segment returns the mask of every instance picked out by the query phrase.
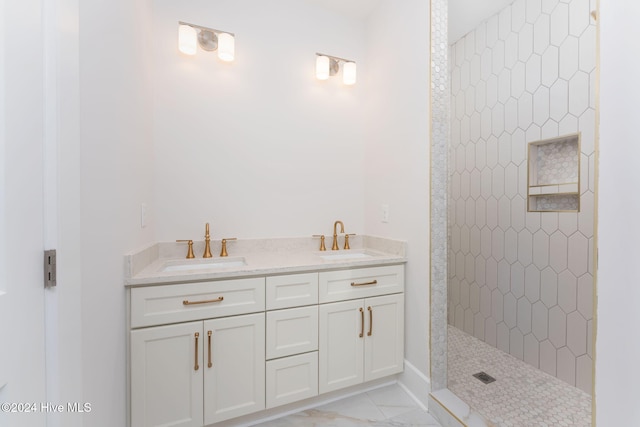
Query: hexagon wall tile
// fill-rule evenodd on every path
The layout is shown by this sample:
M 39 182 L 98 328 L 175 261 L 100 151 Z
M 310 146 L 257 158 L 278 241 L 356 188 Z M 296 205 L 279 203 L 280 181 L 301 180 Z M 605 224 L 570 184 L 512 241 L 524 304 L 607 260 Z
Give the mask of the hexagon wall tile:
M 590 393 L 591 370 L 590 337 L 593 313 L 594 150 L 595 136 L 595 23 L 591 18 L 589 0 L 517 0 L 451 46 L 451 112 L 449 220 L 449 322 L 473 335 Z M 580 213 L 527 212 L 528 168 L 528 142 L 580 132 Z M 563 180 L 563 171 L 571 170 L 560 161 L 552 172 Z

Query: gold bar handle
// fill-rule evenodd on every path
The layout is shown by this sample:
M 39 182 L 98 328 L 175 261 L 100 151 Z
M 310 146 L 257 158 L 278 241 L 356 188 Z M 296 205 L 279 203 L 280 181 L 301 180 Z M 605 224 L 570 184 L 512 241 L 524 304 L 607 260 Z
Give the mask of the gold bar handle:
M 211 349 L 212 335 L 212 331 L 208 331 L 208 367 L 210 368 L 212 367 L 212 363 L 211 356 L 212 358 Z
M 199 334 L 197 331 L 195 334 L 195 363 L 194 370 L 197 371 L 199 370 L 198 357 L 198 346 Z
M 224 297 L 222 296 L 221 296 L 216 299 L 200 301 L 195 301 L 183 300 L 183 305 L 194 305 L 201 304 L 214 303 L 223 301 Z
M 359 311 L 361 315 L 361 331 L 359 335 L 360 338 L 362 338 L 364 334 L 364 311 L 362 307 L 361 308 L 360 306 Z
M 358 286 L 375 285 L 377 284 L 377 280 L 373 280 L 373 281 L 361 283 L 352 282 L 351 285 L 351 286 L 355 287 Z
M 369 305 L 367 309 L 369 312 L 369 330 L 367 334 L 367 336 L 371 336 L 372 334 L 373 317 L 372 314 L 372 307 L 370 306 Z

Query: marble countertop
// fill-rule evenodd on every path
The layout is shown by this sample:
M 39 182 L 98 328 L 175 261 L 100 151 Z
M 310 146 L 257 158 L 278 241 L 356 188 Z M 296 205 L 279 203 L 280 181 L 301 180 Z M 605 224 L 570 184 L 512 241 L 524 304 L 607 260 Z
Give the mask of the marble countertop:
M 204 260 L 201 256 L 204 248 L 204 242 L 194 242 L 195 259 L 186 260 L 187 245 L 183 243 L 167 242 L 156 243 L 141 250 L 125 255 L 125 286 L 130 287 L 166 284 L 180 282 L 188 282 L 313 271 L 406 263 L 406 242 L 366 235 L 354 236 L 350 239 L 351 250 L 327 251 L 322 252 L 318 250 L 319 240 L 310 238 L 248 239 L 227 242 L 228 257 L 222 258 L 218 256 L 221 245 L 221 241 L 211 241 L 211 250 L 215 257 Z M 177 264 L 194 266 L 192 270 L 163 271 L 166 267 Z M 225 263 L 230 264 L 214 268 L 209 268 L 205 266 L 201 269 L 195 266 L 204 262 Z M 330 238 L 327 238 L 327 247 L 331 245 Z M 340 248 L 344 241 L 339 237 Z M 333 259 L 321 258 L 332 255 Z M 366 256 L 358 257 L 363 252 Z

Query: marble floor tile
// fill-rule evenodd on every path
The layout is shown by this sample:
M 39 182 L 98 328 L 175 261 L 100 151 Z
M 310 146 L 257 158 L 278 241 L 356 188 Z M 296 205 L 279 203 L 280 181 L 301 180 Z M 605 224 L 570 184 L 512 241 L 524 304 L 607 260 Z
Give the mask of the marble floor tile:
M 386 418 L 383 413 L 371 399 L 367 393 L 363 393 L 349 398 L 333 402 L 316 408 L 316 410 L 324 414 L 334 414 L 338 416 L 355 420 L 380 421 Z
M 414 410 L 416 409 L 416 404 L 411 397 L 407 395 L 399 385 L 395 384 L 390 386 L 370 391 L 367 395 L 384 415 L 385 419 L 390 419 Z
M 307 410 L 278 419 L 259 424 L 260 427 L 342 427 L 363 426 L 386 427 L 440 427 L 439 423 L 426 411 L 420 408 L 398 384 L 388 386 L 333 402 L 319 407 Z

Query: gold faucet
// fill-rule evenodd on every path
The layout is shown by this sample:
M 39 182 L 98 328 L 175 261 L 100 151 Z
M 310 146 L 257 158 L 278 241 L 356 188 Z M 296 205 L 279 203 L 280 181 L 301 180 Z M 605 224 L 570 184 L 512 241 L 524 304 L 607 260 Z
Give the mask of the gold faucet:
M 203 254 L 203 258 L 212 258 L 212 255 L 210 247 L 210 228 L 209 223 L 206 223 L 205 230 L 205 249 Z
M 332 250 L 339 250 L 339 248 L 337 240 L 337 225 L 340 224 L 341 228 L 341 229 L 340 233 L 344 233 L 344 226 L 343 222 L 338 220 L 334 222 L 333 239 Z

